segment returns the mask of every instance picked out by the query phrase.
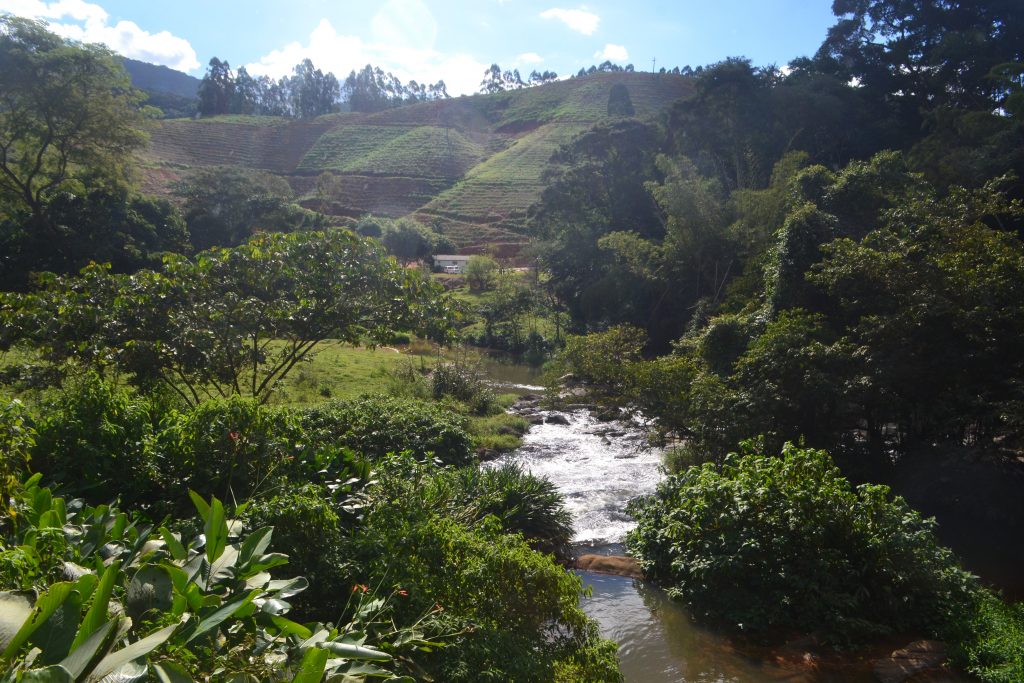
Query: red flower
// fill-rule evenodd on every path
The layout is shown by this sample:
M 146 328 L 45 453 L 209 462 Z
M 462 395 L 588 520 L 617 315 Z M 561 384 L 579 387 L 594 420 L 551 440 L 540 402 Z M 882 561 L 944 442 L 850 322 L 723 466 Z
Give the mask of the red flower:
M 230 440 L 233 442 L 237 442 L 239 440 L 240 436 L 239 432 L 237 431 L 231 431 L 228 435 Z
M 397 592 L 399 596 L 407 597 L 408 595 L 408 591 L 403 589 L 399 589 Z

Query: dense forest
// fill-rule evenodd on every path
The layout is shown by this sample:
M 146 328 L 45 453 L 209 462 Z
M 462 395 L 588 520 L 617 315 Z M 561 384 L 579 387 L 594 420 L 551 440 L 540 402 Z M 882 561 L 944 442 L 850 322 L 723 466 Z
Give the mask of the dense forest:
M 666 449 L 666 477 L 653 494 L 632 500 L 628 549 L 648 575 L 711 627 L 769 646 L 801 633 L 842 652 L 902 634 L 943 640 L 955 668 L 987 682 L 1024 680 L 1024 609 L 972 563 L 949 529 L 1000 540 L 1012 575 L 1024 535 L 1024 179 L 1024 6 L 1015 2 L 836 1 L 836 21 L 817 52 L 780 68 L 734 58 L 682 72 L 693 90 L 657 117 L 637 117 L 626 88 L 612 89 L 606 119 L 576 136 L 549 160 L 541 199 L 529 210 L 529 278 L 488 257 L 473 258 L 463 299 L 414 263 L 454 246 L 430 226 L 370 216 L 346 223 L 296 203 L 293 189 L 275 175 L 220 167 L 194 171 L 164 198 L 144 194 L 133 178 L 151 109 L 108 49 L 65 41 L 31 20 L 0 16 L 0 470 L 0 652 L 7 681 L 160 680 L 621 681 L 614 648 L 579 607 L 581 581 L 564 569 L 573 529 L 562 499 L 550 483 L 514 466 L 481 469 L 477 456 L 527 429 L 465 358 L 432 350 L 467 342 L 518 351 L 548 364 L 550 402 L 571 396 L 643 418 Z M 365 112 L 446 97 L 444 85 L 407 84 L 369 65 L 342 82 L 305 61 L 285 80 L 255 79 L 215 58 L 199 89 L 199 111 L 310 118 L 348 105 Z M 380 392 L 336 399 L 326 384 L 300 406 L 274 402 L 316 354 L 338 353 L 335 346 L 426 345 L 432 360 L 395 367 Z M 506 72 L 495 64 L 483 75 L 482 92 L 547 87 L 556 74 Z

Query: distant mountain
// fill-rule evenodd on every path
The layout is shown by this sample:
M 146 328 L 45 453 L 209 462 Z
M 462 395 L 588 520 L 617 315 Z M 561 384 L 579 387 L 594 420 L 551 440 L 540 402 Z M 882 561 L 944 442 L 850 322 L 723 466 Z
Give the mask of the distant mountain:
M 124 58 L 124 66 L 135 87 L 150 93 L 165 93 L 188 99 L 196 99 L 201 80 L 189 75 L 165 66 L 155 65 L 132 59 Z
M 197 96 L 200 80 L 194 77 L 164 66 L 155 65 L 136 60 L 126 58 L 122 61 L 134 86 L 150 95 L 146 103 L 162 110 L 165 118 L 188 118 L 196 115 L 198 102 Z
M 654 120 L 674 101 L 691 93 L 691 79 L 669 74 L 633 73 L 602 73 L 491 95 L 474 95 L 404 106 L 375 113 L 338 113 L 307 121 L 263 116 L 223 116 L 193 120 L 166 120 L 152 122 L 150 147 L 143 155 L 143 178 L 148 191 L 164 193 L 191 168 L 226 165 L 275 173 L 288 181 L 302 204 L 349 220 L 370 213 L 394 217 L 410 216 L 445 233 L 464 250 L 479 250 L 485 246 L 513 254 L 528 241 L 525 232 L 527 209 L 540 198 L 555 150 L 592 126 L 624 118 L 609 115 L 609 105 L 627 97 L 638 119 Z M 331 175 L 330 183 L 319 180 L 324 173 Z

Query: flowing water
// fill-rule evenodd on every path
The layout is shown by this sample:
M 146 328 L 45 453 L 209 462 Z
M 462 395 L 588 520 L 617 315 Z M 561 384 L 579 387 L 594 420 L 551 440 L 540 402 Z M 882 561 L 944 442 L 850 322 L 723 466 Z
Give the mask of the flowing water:
M 873 679 L 848 673 L 834 674 L 778 665 L 766 658 L 752 657 L 737 651 L 725 638 L 698 627 L 678 604 L 670 601 L 662 590 L 635 579 L 584 572 L 580 574 L 593 593 L 582 601 L 583 609 L 600 624 L 603 635 L 618 643 L 620 663 L 626 680 L 647 683 L 759 683 L 763 681 L 818 683 L 869 681 Z M 588 410 L 581 409 L 560 413 L 569 424 L 537 424 L 526 434 L 522 447 L 497 462 L 515 461 L 535 474 L 549 478 L 564 495 L 575 520 L 575 540 L 584 552 L 622 553 L 621 542 L 633 522 L 625 512 L 626 502 L 634 496 L 652 492 L 661 478 L 659 450 L 649 447 L 640 428 L 617 422 L 599 422 Z

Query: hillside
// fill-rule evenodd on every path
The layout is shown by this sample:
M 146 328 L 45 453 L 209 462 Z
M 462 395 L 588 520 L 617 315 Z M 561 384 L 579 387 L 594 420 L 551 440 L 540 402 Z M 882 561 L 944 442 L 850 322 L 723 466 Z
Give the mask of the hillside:
M 611 86 L 620 83 L 627 87 L 638 118 L 655 118 L 668 104 L 689 93 L 689 80 L 678 76 L 643 73 L 602 73 L 527 89 L 491 95 L 468 96 L 403 107 L 371 114 L 340 113 L 305 121 L 265 117 L 228 116 L 197 120 L 181 119 L 152 122 L 151 143 L 143 158 L 146 189 L 162 194 L 191 168 L 228 164 L 275 173 L 287 179 L 302 203 L 348 219 L 371 213 L 393 217 L 410 216 L 441 229 L 468 252 L 488 244 L 512 253 L 525 243 L 524 228 L 527 208 L 538 199 L 544 186 L 543 176 L 553 152 L 585 129 L 606 119 Z M 335 176 L 328 196 L 317 195 L 318 181 L 324 172 Z

